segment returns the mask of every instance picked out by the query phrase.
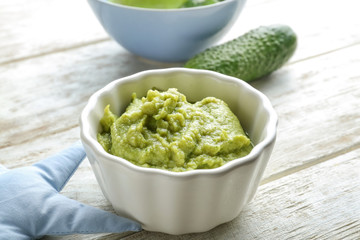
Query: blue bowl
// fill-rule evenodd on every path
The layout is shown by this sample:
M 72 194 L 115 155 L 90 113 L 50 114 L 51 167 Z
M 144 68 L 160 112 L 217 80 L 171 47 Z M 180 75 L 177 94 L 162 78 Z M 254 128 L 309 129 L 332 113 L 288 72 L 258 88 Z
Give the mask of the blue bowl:
M 100 22 L 109 35 L 122 46 L 129 51 L 144 58 L 164 62 L 183 62 L 217 42 L 231 27 L 243 8 L 246 0 L 227 0 L 215 4 L 199 7 L 176 9 L 152 9 L 133 7 L 112 3 L 106 0 L 88 0 L 91 7 Z

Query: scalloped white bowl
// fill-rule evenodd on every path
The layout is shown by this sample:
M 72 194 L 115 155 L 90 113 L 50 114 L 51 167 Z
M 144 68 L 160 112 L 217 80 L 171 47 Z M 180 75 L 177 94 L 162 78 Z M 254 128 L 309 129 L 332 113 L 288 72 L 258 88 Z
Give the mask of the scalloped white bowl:
M 207 231 L 238 216 L 245 205 L 253 198 L 272 151 L 276 139 L 277 121 L 277 116 L 269 100 L 260 92 L 241 80 L 211 71 L 180 68 L 165 69 L 144 71 L 112 82 L 91 96 L 80 117 L 81 139 L 98 182 L 104 194 L 118 214 L 140 222 L 145 230 L 162 232 L 172 234 L 181 234 Z M 243 127 L 248 133 L 254 144 L 254 148 L 248 156 L 234 160 L 219 168 L 206 170 L 196 170 L 178 173 L 157 169 L 139 167 L 121 158 L 108 154 L 97 141 L 96 136 L 101 129 L 99 122 L 103 114 L 103 109 L 107 104 L 111 104 L 112 108 L 118 110 L 116 114 L 121 114 L 130 102 L 132 93 L 136 92 L 138 97 L 145 96 L 148 89 L 153 87 L 164 89 L 174 87 L 187 96 L 188 101 L 196 101 L 208 96 L 213 96 L 224 100 L 238 117 Z
M 129 51 L 139 56 L 149 59 L 164 62 L 180 62 L 188 60 L 192 56 L 217 42 L 222 37 L 226 34 L 240 14 L 245 4 L 246 0 L 228 0 L 214 4 L 200 7 L 173 9 L 152 9 L 127 6 L 113 3 L 106 0 L 87 0 L 90 6 L 102 26 L 109 35 L 119 44 Z

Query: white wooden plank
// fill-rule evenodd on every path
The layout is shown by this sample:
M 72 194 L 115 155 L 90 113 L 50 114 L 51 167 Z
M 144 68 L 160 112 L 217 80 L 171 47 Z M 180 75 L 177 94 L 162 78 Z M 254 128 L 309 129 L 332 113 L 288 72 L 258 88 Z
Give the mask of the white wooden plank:
M 0 63 L 41 55 L 49 52 L 76 47 L 82 45 L 109 39 L 107 35 L 96 19 L 90 8 L 85 0 L 79 1 L 63 0 L 59 1 L 53 0 L 35 0 L 31 1 L 21 0 L 13 0 L 11 1 L 0 1 Z

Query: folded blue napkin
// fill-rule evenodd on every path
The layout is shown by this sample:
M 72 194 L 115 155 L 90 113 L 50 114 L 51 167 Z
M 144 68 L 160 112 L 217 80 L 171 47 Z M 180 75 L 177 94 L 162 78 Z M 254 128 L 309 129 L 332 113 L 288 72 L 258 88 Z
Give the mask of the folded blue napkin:
M 129 231 L 140 231 L 142 226 L 138 223 L 133 221 L 99 209 L 89 206 L 68 198 L 59 193 L 74 173 L 82 161 L 86 156 L 81 143 L 78 143 L 56 155 L 41 161 L 31 166 L 10 170 L 0 165 L 0 239 L 35 239 L 47 235 L 87 234 L 96 233 L 117 233 Z

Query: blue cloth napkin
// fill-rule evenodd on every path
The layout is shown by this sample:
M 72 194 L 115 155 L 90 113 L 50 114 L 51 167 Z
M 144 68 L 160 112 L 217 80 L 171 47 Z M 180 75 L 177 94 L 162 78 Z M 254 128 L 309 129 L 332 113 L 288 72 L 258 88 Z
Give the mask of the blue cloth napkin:
M 129 231 L 140 231 L 142 226 L 138 223 L 133 221 L 99 209 L 89 206 L 68 198 L 59 193 L 74 173 L 82 161 L 85 157 L 85 153 L 80 142 L 58 154 L 27 167 L 10 170 L 0 165 L 0 239 L 35 239 L 47 235 L 87 234 L 96 233 L 117 233 Z

